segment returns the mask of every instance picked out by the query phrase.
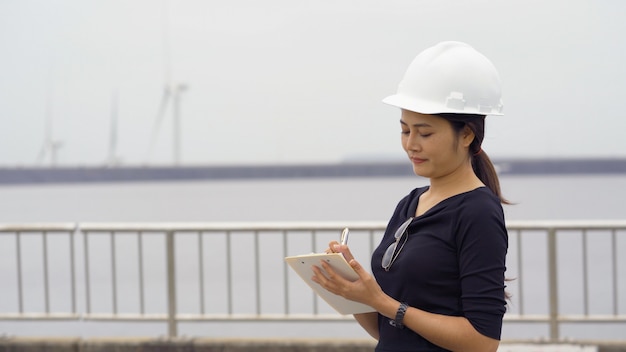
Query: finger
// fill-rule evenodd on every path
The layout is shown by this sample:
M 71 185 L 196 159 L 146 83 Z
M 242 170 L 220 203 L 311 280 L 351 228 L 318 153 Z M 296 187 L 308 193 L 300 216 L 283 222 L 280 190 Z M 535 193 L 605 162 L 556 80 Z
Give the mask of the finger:
M 334 280 L 332 279 L 336 277 L 335 271 L 333 269 L 326 261 L 322 260 L 320 261 L 322 268 L 323 268 L 325 273 L 324 277 L 329 280 Z
M 321 285 L 326 281 L 326 277 L 322 272 L 319 267 L 318 267 L 314 265 L 311 267 L 314 274 L 314 275 L 312 278 L 313 281 Z
M 338 295 L 337 287 L 335 282 L 336 276 L 335 278 L 334 273 L 329 265 L 323 261 L 321 263 L 323 270 L 316 266 L 312 266 L 313 271 L 316 273 L 312 280 L 319 285 L 330 292 Z
M 321 269 L 319 266 L 315 265 L 312 266 L 312 269 L 319 281 L 324 282 L 330 282 L 342 277 L 337 274 L 329 264 L 326 261 L 322 260 L 320 262 Z
M 334 247 L 339 244 L 339 242 L 335 240 L 329 242 L 329 246 L 328 249 L 326 249 L 325 253 L 334 253 Z
M 354 259 L 353 259 L 349 261 L 349 264 L 357 274 L 358 275 L 360 279 L 364 279 L 368 277 L 370 274 L 363 268 L 359 262 Z
M 355 259 L 349 248 L 347 245 L 341 245 L 337 243 L 337 244 L 332 247 L 331 247 L 335 253 L 336 252 L 342 253 L 346 261 L 350 262 L 350 261 Z

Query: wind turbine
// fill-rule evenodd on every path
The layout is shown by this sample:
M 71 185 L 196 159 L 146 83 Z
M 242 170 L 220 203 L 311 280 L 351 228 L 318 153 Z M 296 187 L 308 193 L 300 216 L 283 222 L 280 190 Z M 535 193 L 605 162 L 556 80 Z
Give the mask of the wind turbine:
M 148 161 L 150 160 L 162 122 L 170 105 L 172 106 L 172 148 L 173 162 L 176 166 L 180 165 L 181 159 L 181 129 L 180 104 L 181 94 L 187 90 L 188 86 L 183 83 L 172 83 L 171 76 L 171 69 L 169 41 L 169 23 L 167 14 L 168 12 L 167 1 L 164 1 L 162 22 L 163 30 L 163 40 L 164 72 L 165 82 L 162 96 L 153 126 L 148 153 Z

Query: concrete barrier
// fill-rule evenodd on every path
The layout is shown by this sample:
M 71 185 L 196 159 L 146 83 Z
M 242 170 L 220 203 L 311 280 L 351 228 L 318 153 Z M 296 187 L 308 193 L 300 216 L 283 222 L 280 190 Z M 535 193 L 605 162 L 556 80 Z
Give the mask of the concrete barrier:
M 259 352 L 370 352 L 374 350 L 375 344 L 374 340 L 330 340 L 308 339 L 205 339 L 201 338 L 189 339 L 91 338 L 87 339 L 75 338 L 42 338 L 0 337 L 0 352 L 247 352 L 251 351 Z M 547 343 L 536 343 L 532 344 L 524 343 L 502 343 L 499 351 L 548 351 L 571 352 L 575 351 L 620 352 L 626 352 L 626 341 L 623 342 L 601 342 L 575 343 L 559 345 Z
M 111 338 L 99 339 L 93 338 L 87 339 L 69 338 L 65 339 L 59 338 L 0 338 L 0 352 L 246 352 L 250 351 L 261 352 L 317 352 L 328 351 L 357 352 L 372 352 L 376 343 L 368 340 L 325 340 L 271 339 L 137 339 Z

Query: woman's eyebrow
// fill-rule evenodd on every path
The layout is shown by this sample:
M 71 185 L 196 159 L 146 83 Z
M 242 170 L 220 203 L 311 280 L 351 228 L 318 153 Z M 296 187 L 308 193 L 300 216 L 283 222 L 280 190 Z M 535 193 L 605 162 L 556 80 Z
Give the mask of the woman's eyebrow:
M 414 127 L 432 127 L 432 126 L 426 123 L 417 123 L 412 125 Z M 402 120 L 400 120 L 400 123 L 408 126 L 408 124 Z

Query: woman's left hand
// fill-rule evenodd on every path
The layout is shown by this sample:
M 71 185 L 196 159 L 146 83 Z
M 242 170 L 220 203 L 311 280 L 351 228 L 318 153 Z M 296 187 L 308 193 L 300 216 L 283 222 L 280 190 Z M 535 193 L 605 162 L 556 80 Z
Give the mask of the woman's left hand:
M 346 260 L 359 276 L 359 280 L 351 281 L 345 279 L 335 272 L 329 264 L 323 261 L 321 263 L 322 272 L 319 266 L 314 266 L 313 270 L 315 274 L 312 280 L 320 285 L 327 290 L 344 298 L 366 304 L 375 308 L 376 303 L 380 302 L 380 298 L 384 293 L 372 275 L 363 268 L 354 258 L 347 245 L 340 245 L 335 243 L 331 243 L 332 252 L 342 253 Z

